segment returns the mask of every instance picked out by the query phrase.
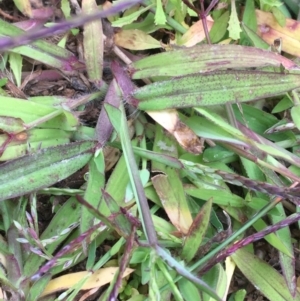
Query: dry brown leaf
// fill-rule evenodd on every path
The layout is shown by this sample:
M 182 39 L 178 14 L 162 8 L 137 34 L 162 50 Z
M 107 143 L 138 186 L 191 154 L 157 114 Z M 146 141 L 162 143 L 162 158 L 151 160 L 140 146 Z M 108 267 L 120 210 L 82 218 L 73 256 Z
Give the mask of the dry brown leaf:
M 182 45 L 187 47 L 191 47 L 204 40 L 205 38 L 205 32 L 204 32 L 202 20 L 199 20 L 189 28 L 189 29 L 182 37 L 178 45 Z M 209 16 L 206 20 L 207 25 L 208 29 L 208 33 L 211 30 L 214 20 Z
M 256 9 L 256 14 L 258 26 L 257 32 L 260 37 L 269 44 L 272 45 L 276 39 L 281 38 L 282 40 L 282 50 L 288 53 L 296 56 L 300 56 L 300 22 L 296 21 L 292 19 L 286 19 L 286 27 L 281 27 L 276 20 L 272 13 L 268 12 L 264 12 Z
M 158 123 L 170 133 L 174 136 L 177 141 L 183 148 L 189 152 L 194 154 L 198 154 L 202 153 L 203 145 L 202 141 L 199 138 L 191 129 L 180 120 L 178 114 L 176 110 L 166 110 L 162 111 L 147 111 L 147 114 L 150 116 Z
M 127 49 L 134 50 L 141 50 L 159 48 L 161 47 L 161 43 L 149 35 L 144 32 L 140 30 L 122 30 L 114 35 L 114 41 L 116 45 Z
M 105 160 L 105 170 L 106 172 L 112 169 L 115 164 L 116 164 L 120 157 L 121 151 L 117 149 L 109 146 L 107 146 L 103 149 Z
M 81 288 L 81 290 L 87 290 L 102 286 L 111 282 L 119 268 L 117 267 L 109 267 L 107 268 L 103 268 L 96 271 L 92 273 L 88 271 L 79 272 L 75 273 L 68 274 L 54 279 L 49 282 L 44 291 L 40 297 L 42 297 L 59 291 L 66 290 L 77 284 L 79 282 L 85 277 L 89 277 Z M 123 278 L 127 276 L 135 270 L 127 268 L 122 276 Z

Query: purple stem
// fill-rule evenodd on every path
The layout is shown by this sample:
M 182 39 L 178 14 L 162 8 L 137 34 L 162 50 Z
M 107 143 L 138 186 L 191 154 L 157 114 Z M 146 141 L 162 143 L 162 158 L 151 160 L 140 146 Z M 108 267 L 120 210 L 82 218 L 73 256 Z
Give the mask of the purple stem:
M 141 2 L 141 0 L 125 0 L 103 11 L 100 11 L 94 14 L 90 15 L 85 15 L 73 18 L 67 21 L 61 22 L 49 28 L 43 28 L 38 30 L 34 30 L 20 36 L 12 37 L 4 37 L 0 39 L 0 50 L 3 51 L 13 47 L 22 46 L 20 45 L 29 44 L 38 39 L 62 33 L 72 28 L 81 26 L 84 24 L 100 18 L 104 18 L 109 16 L 114 15 L 137 4 Z
M 259 240 L 263 238 L 267 235 L 271 233 L 273 233 L 287 226 L 300 220 L 300 213 L 296 213 L 291 215 L 285 219 L 271 226 L 266 227 L 265 229 L 261 231 L 247 237 L 236 242 L 231 246 L 227 248 L 209 261 L 207 263 L 199 272 L 202 276 L 204 274 L 214 266 L 218 263 L 224 260 L 239 249 L 247 245 Z

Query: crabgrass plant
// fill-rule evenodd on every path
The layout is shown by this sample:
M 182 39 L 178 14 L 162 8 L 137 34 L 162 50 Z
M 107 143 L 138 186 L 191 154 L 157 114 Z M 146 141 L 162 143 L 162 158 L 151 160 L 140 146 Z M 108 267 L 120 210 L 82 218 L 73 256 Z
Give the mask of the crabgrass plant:
M 15 7 L 28 19 L 18 23 L 0 20 L 1 79 L 0 84 L 0 158 L 1 266 L 0 270 L 1 296 L 2 300 L 84 300 L 95 293 L 95 300 L 244 300 L 247 293 L 243 287 L 232 289 L 236 268 L 270 301 L 300 300 L 295 269 L 294 239 L 288 226 L 294 223 L 299 227 L 299 113 L 299 101 L 297 90 L 300 86 L 299 67 L 294 61 L 281 55 L 277 41 L 270 49 L 269 35 L 262 36 L 258 26 L 261 22 L 270 22 L 270 32 L 281 26 L 284 51 L 293 55 L 292 36 L 286 39 L 285 27 L 299 24 L 289 17 L 298 13 L 292 1 L 279 5 L 276 1 L 259 1 L 259 10 L 255 11 L 254 1 L 247 0 L 239 24 L 236 1 L 227 1 L 230 7 L 214 8 L 218 1 L 213 1 L 206 11 L 202 0 L 199 6 L 188 1 L 118 1 L 98 7 L 95 0 L 69 1 L 61 1 L 62 22 L 46 23 L 55 13 L 53 8 L 33 8 L 29 1 L 14 0 Z M 29 82 L 66 80 L 71 83 L 74 78 L 84 79 L 88 91 L 74 98 L 63 95 L 28 96 L 23 92 Z M 255 243 L 265 239 L 265 244 L 277 254 L 280 268 L 275 269 L 266 259 L 256 255 Z M 83 123 L 81 117 L 90 102 L 98 102 L 102 100 L 102 108 L 95 126 Z M 78 29 L 82 29 L 83 54 L 68 51 L 68 40 L 81 34 Z M 109 51 L 112 80 L 103 81 L 104 59 Z M 81 179 L 81 186 L 74 188 L 55 184 L 73 176 Z M 45 223 L 41 216 L 42 203 L 52 203 L 51 221 Z M 165 45 L 154 37 L 159 30 L 172 35 L 173 45 Z M 163 47 L 166 51 L 141 57 L 138 51 Z M 42 64 L 44 68 L 26 74 L 25 67 Z M 59 35 L 58 44 L 44 38 Z M 192 25 L 188 21 L 196 17 L 200 20 Z M 111 26 L 123 28 L 114 33 Z M 123 51 L 122 47 L 135 52 Z

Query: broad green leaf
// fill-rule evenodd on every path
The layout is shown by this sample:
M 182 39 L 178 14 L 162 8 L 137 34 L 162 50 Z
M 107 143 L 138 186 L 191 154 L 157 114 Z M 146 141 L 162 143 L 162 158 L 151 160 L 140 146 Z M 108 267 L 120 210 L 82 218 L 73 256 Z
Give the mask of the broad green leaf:
M 248 0 L 246 1 L 245 10 L 243 14 L 243 23 L 248 26 L 248 28 L 256 32 L 257 26 L 257 21 L 255 15 L 255 9 L 254 0 Z
M 246 200 L 245 204 L 249 207 L 255 210 L 255 211 L 259 211 L 260 210 L 267 205 L 268 201 L 264 199 L 256 197 L 254 197 L 249 201 Z M 276 216 L 279 216 L 280 214 L 277 208 L 275 207 L 269 211 L 269 214 Z
M 54 106 L 37 103 L 34 101 L 26 100 L 10 97 L 1 96 L 0 107 L 1 115 L 8 117 L 19 118 L 23 120 L 27 129 L 39 125 L 42 127 L 45 126 L 49 128 L 56 128 L 68 130 L 74 130 L 74 127 L 78 125 L 78 120 L 72 113 L 65 110 L 59 107 L 57 108 L 52 107 Z
M 200 199 L 204 200 L 208 200 L 211 198 L 213 199 L 213 203 L 223 206 L 241 207 L 245 206 L 245 201 L 239 196 L 228 191 L 224 190 L 219 190 L 200 188 L 194 187 L 190 185 L 186 185 L 185 187 L 185 191 L 187 194 Z
M 239 106 L 233 105 L 234 112 L 236 117 L 238 121 L 242 123 L 248 127 L 256 133 L 270 140 L 277 142 L 288 139 L 292 139 L 296 140 L 295 135 L 291 131 L 287 131 L 280 133 L 268 134 L 267 131 L 278 122 L 278 119 L 273 115 L 253 106 L 247 104 L 243 104 Z
M 229 37 L 233 39 L 234 40 L 238 40 L 240 37 L 240 33 L 242 32 L 239 22 L 236 9 L 236 4 L 235 6 L 236 1 L 235 0 L 231 0 L 231 11 L 230 18 L 228 24 Z
M 238 249 L 232 256 L 232 258 L 238 267 L 248 280 L 267 297 L 268 300 L 273 301 L 300 301 L 300 296 L 297 291 L 294 299 L 289 291 L 283 276 L 280 275 L 278 271 L 277 271 L 268 264 L 254 255 L 250 253 L 244 249 Z
M 293 106 L 293 102 L 289 95 L 287 94 L 279 101 L 273 109 L 272 112 L 273 114 L 281 112 L 286 110 L 292 107 Z
M 156 0 L 156 7 L 155 20 L 155 24 L 158 25 L 164 25 L 166 22 L 166 17 L 163 9 L 162 2 L 161 0 Z
M 227 30 L 227 26 L 229 19 L 229 12 L 227 9 L 220 17 L 215 20 L 214 19 L 214 23 L 209 34 L 210 36 L 211 41 L 213 44 L 219 42 L 224 36 Z
M 61 3 L 61 9 L 65 17 L 65 18 L 69 18 L 71 14 L 71 9 L 69 1 L 65 0 L 62 0 Z
M 52 43 L 42 40 L 34 42 L 29 46 L 25 45 L 25 46 L 16 47 L 11 50 L 12 52 L 21 54 L 43 63 L 47 62 L 47 65 L 63 70 L 68 71 L 78 68 L 83 66 L 75 56 L 71 52 Z M 0 35 L 9 36 L 19 36 L 25 33 L 25 31 L 1 19 L 0 20 Z
M 275 66 L 279 67 L 282 65 L 288 69 L 295 67 L 295 63 L 288 59 L 273 52 L 256 48 L 230 44 L 228 45 L 204 45 L 165 52 L 149 56 L 146 57 L 133 63 L 129 70 L 133 79 L 139 79 L 158 76 L 169 76 L 174 77 L 196 73 L 205 73 L 230 68 L 246 68 L 270 66 Z
M 242 289 L 235 292 L 236 293 L 231 294 L 230 299 L 229 297 L 228 301 L 244 301 L 247 293 L 248 292 L 244 289 Z
M 138 107 L 141 110 L 160 110 L 176 108 L 218 105 L 228 103 L 252 101 L 264 98 L 283 94 L 286 92 L 300 87 L 300 75 L 263 72 L 228 71 L 211 74 L 191 75 L 166 81 L 158 82 L 136 89 L 132 96 L 140 100 Z
M 227 281 L 227 277 L 225 272 L 224 269 L 221 264 L 217 264 L 209 271 L 203 276 L 203 279 L 215 290 L 217 294 L 225 299 L 226 295 L 225 297 L 224 295 L 226 291 Z M 203 301 L 214 301 L 214 299 L 210 296 L 206 294 L 204 294 L 203 299 Z
M 20 132 L 26 129 L 26 128 L 22 119 L 18 118 L 11 117 L 5 116 L 0 116 L 0 129 L 5 132 L 9 133 L 16 132 Z
M 71 132 L 68 132 L 56 129 L 45 129 L 35 128 L 26 132 L 21 132 L 14 135 L 14 139 L 4 147 L 4 151 L 0 156 L 0 161 L 5 161 L 15 159 L 25 155 L 29 152 L 34 152 L 48 147 L 60 145 L 70 142 L 71 136 Z M 6 134 L 2 134 L 4 135 L 0 135 L 0 145 L 5 145 L 8 138 Z
M 0 200 L 11 199 L 9 198 L 17 197 L 30 192 L 53 185 L 53 184 L 66 178 L 84 166 L 88 162 L 92 155 L 92 151 L 95 145 L 95 142 L 76 142 L 61 146 L 44 149 L 12 161 L 7 162 L 1 165 L 0 170 Z
M 198 288 L 191 282 L 183 278 L 184 279 L 180 279 L 178 282 L 179 289 L 181 293 L 185 300 L 201 301 Z

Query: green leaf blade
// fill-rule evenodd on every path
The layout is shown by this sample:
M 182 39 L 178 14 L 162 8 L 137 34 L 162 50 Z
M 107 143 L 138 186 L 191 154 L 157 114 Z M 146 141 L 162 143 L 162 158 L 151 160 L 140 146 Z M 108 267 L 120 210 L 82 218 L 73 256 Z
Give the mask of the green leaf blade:
M 162 110 L 167 109 L 200 106 L 209 106 L 237 102 L 246 102 L 282 94 L 286 92 L 300 87 L 300 76 L 293 74 L 286 74 L 266 72 L 225 71 L 213 74 L 193 75 L 155 83 L 148 85 L 138 89 L 133 92 L 133 97 L 140 100 L 138 107 L 141 110 Z

